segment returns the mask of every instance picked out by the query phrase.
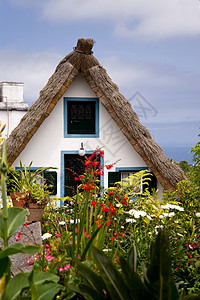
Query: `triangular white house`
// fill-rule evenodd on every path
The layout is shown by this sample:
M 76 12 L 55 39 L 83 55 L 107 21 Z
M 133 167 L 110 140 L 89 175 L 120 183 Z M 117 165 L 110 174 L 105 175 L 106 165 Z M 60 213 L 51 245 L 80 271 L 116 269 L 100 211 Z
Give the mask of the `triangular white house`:
M 82 142 L 87 155 L 100 146 L 104 152 L 104 160 L 100 161 L 104 165 L 120 160 L 111 170 L 104 169 L 104 176 L 101 176 L 101 184 L 107 187 L 124 176 L 139 170 L 149 169 L 155 176 L 157 180 L 155 187 L 159 189 L 160 194 L 163 189 L 174 190 L 178 181 L 184 178 L 182 170 L 167 159 L 162 150 L 153 140 L 148 130 L 140 123 L 137 115 L 133 110 L 128 100 L 120 94 L 118 88 L 112 81 L 104 69 L 92 54 L 92 48 L 94 43 L 93 39 L 78 39 L 77 47 L 61 61 L 45 87 L 41 90 L 39 99 L 32 105 L 19 124 L 13 131 L 7 141 L 8 162 L 15 167 L 19 167 L 20 161 L 27 166 L 33 160 L 33 167 L 56 167 L 55 185 L 57 197 L 66 195 L 70 191 L 65 187 L 70 185 L 67 169 L 76 167 L 78 152 Z

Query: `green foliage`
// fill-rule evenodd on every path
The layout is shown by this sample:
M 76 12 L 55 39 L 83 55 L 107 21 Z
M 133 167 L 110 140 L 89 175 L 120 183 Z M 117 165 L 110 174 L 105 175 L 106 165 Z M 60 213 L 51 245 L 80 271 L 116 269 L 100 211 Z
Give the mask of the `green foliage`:
M 185 174 L 187 174 L 190 170 L 191 169 L 190 166 L 187 161 L 179 161 L 181 162 L 177 163 L 179 167 L 181 167 Z
M 31 197 L 31 201 L 35 200 L 35 202 L 40 203 L 45 203 L 49 201 L 50 199 L 50 194 L 48 190 L 48 185 L 49 184 L 45 183 L 45 179 L 43 176 L 44 172 L 50 167 L 46 167 L 44 168 L 42 167 L 35 170 L 31 170 L 31 167 L 33 162 L 30 163 L 28 167 L 24 165 L 23 167 L 21 160 L 20 162 L 20 169 L 18 170 L 13 169 L 15 168 L 10 168 L 9 170 L 7 184 L 9 193 L 14 192 L 20 192 L 24 193 L 23 199 L 27 200 L 28 201 Z
M 16 275 L 10 280 L 8 285 L 7 286 L 5 294 L 5 299 L 13 300 L 17 298 L 22 292 L 28 292 L 26 300 L 27 299 L 32 299 L 36 300 L 40 299 L 43 300 L 47 299 L 49 300 L 53 299 L 55 295 L 59 292 L 59 290 L 64 288 L 62 286 L 58 284 L 59 278 L 59 277 L 53 274 L 51 274 L 47 272 L 39 272 L 33 271 L 30 273 L 20 273 Z
M 4 249 L 0 249 L 0 300 L 11 300 L 23 298 L 23 292 L 27 293 L 26 299 L 34 300 L 39 299 L 43 300 L 48 299 L 53 299 L 54 297 L 63 287 L 58 284 L 59 277 L 52 274 L 41 272 L 32 271 L 31 273 L 20 273 L 16 275 L 11 279 L 11 263 L 10 256 L 19 253 L 33 254 L 38 252 L 40 247 L 36 245 L 23 245 L 18 243 L 8 246 L 8 240 L 25 221 L 29 211 L 23 209 L 11 207 L 7 209 L 6 188 L 7 173 L 9 169 L 7 165 L 6 144 L 4 140 L 3 154 L 0 158 L 0 165 L 1 185 L 3 204 L 3 210 L 0 214 L 0 236 L 4 242 Z
M 194 153 L 193 154 L 193 161 L 198 164 L 200 163 L 200 141 L 198 142 L 197 143 L 197 144 L 191 148 L 190 152 Z M 200 133 L 198 136 L 200 137 Z
M 25 223 L 26 219 L 26 217 L 29 213 L 27 209 L 25 210 L 20 208 L 14 207 L 9 207 L 7 211 L 7 239 L 9 239 L 16 231 L 21 225 Z M 5 231 L 3 214 L 2 212 L 0 215 L 0 237 L 3 238 L 4 238 L 5 234 Z
M 121 256 L 120 259 L 120 266 L 122 271 L 120 272 L 108 257 L 100 250 L 93 246 L 93 254 L 98 267 L 99 273 L 94 272 L 83 263 L 78 263 L 78 268 L 84 279 L 83 283 L 80 284 L 78 289 L 70 285 L 70 288 L 82 295 L 87 299 L 126 299 L 143 300 L 147 299 L 151 300 L 175 300 L 179 298 L 175 285 L 172 278 L 171 267 L 171 262 L 169 241 L 165 231 L 160 231 L 155 242 L 152 243 L 152 252 L 149 266 L 146 271 L 142 279 L 136 272 L 136 252 L 134 247 L 131 248 L 127 259 Z
M 193 154 L 193 160 L 195 163 L 195 164 L 192 168 L 189 174 L 189 177 L 192 182 L 197 186 L 200 187 L 200 140 L 195 146 L 191 148 L 190 152 L 194 153 Z M 200 137 L 200 133 L 198 136 Z

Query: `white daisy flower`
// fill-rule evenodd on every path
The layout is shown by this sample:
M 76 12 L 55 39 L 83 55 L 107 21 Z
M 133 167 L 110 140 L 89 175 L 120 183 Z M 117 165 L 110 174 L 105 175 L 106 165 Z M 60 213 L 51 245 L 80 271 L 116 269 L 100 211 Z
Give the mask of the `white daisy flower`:
M 42 236 L 42 240 L 44 240 L 52 237 L 52 234 L 48 233 L 46 233 Z
M 126 219 L 127 224 L 128 223 L 133 223 L 137 221 L 133 219 L 132 219 Z
M 65 221 L 61 221 L 60 220 L 59 225 L 65 225 Z

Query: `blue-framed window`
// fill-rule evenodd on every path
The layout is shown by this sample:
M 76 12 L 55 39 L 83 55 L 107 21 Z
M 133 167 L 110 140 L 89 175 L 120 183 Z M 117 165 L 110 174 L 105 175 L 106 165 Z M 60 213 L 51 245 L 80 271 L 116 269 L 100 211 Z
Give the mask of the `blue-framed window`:
M 55 171 L 49 170 L 47 169 L 41 174 L 44 179 L 46 180 L 46 184 L 49 185 L 48 190 L 51 194 L 52 195 L 57 195 L 57 172 Z M 33 172 L 40 168 L 41 167 L 30 167 L 30 171 Z M 15 170 L 21 170 L 21 167 L 15 167 Z M 38 179 L 38 183 L 41 183 L 41 181 L 42 180 Z
M 99 98 L 88 98 L 68 97 L 64 97 L 64 137 L 66 138 L 91 137 L 89 138 L 95 137 L 95 138 L 99 137 Z
M 74 156 L 78 156 L 78 151 L 61 151 L 61 170 L 60 187 L 60 196 L 63 197 L 67 195 L 65 195 L 66 189 L 66 185 L 65 187 L 66 180 L 66 176 L 68 171 L 68 167 L 66 164 L 66 156 L 69 157 L 70 157 L 71 154 L 72 158 Z M 100 175 L 100 186 L 104 186 L 104 175 Z M 104 157 L 100 157 L 100 163 L 103 167 L 104 163 Z M 93 151 L 86 151 L 85 155 L 91 155 L 95 150 Z M 63 205 L 63 203 L 60 204 Z M 77 174 L 80 175 L 82 174 Z M 80 158 L 81 160 L 81 157 Z
M 117 167 L 115 172 L 108 172 L 108 187 L 116 186 L 115 185 L 115 183 L 134 174 L 135 173 L 144 170 L 148 170 L 148 167 Z M 155 176 L 150 172 L 153 175 L 150 177 L 151 181 L 149 181 L 149 185 L 146 187 L 141 185 L 141 188 L 139 193 L 142 194 L 144 189 L 146 188 L 151 192 L 152 192 L 154 188 L 156 191 L 157 185 L 157 180 Z

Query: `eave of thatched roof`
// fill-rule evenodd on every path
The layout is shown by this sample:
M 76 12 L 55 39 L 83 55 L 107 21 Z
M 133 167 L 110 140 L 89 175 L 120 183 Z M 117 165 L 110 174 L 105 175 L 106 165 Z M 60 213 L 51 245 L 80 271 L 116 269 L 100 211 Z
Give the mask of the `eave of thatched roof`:
M 185 178 L 183 171 L 177 166 L 170 162 L 165 156 L 161 148 L 153 140 L 148 130 L 141 124 L 137 115 L 132 109 L 131 105 L 127 99 L 120 93 L 118 87 L 114 84 L 104 68 L 100 64 L 96 58 L 92 54 L 92 49 L 94 42 L 92 39 L 79 39 L 77 45 L 72 52 L 65 57 L 58 65 L 54 73 L 49 79 L 46 85 L 41 91 L 38 100 L 32 105 L 19 124 L 12 132 L 7 141 L 7 149 L 8 161 L 10 165 L 13 163 L 30 140 L 41 124 L 51 112 L 60 98 L 61 98 L 76 76 L 80 73 L 82 74 L 90 87 L 99 99 L 102 104 L 119 127 L 130 143 L 136 151 L 155 175 L 163 187 L 167 190 L 174 190 L 178 181 Z

